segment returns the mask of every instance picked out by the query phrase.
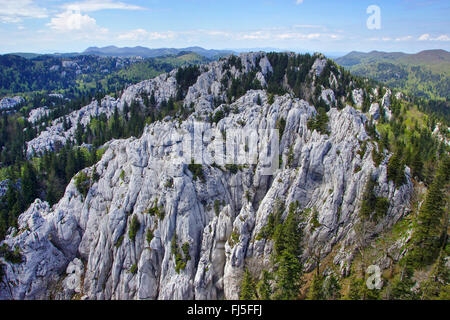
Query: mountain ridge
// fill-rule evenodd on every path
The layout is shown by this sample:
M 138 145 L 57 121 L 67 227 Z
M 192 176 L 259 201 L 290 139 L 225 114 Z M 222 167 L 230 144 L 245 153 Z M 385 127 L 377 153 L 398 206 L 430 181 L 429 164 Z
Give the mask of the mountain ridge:
M 391 87 L 402 90 L 413 96 L 431 99 L 444 100 L 450 98 L 450 83 L 448 79 L 450 76 L 450 52 L 441 49 L 421 51 L 415 54 L 409 54 L 398 52 L 388 52 L 372 51 L 368 53 L 353 51 L 345 56 L 335 59 L 336 63 L 341 65 L 356 75 L 370 78 L 382 82 Z
M 198 46 L 182 48 L 155 48 L 153 49 L 141 46 L 131 47 L 127 47 L 107 46 L 105 47 L 90 47 L 85 50 L 82 54 L 91 54 L 111 56 L 129 56 L 156 57 L 166 55 L 175 55 L 180 53 L 184 51 L 189 52 L 193 52 L 206 57 L 209 58 L 217 57 L 227 55 L 234 52 L 230 50 L 218 50 L 212 49 L 208 50 Z

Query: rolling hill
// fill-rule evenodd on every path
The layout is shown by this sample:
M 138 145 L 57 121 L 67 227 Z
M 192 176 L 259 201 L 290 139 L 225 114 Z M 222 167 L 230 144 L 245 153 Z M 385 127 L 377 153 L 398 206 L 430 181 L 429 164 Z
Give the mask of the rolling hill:
M 371 78 L 384 83 L 390 86 L 404 91 L 414 96 L 435 99 L 448 99 L 450 96 L 450 53 L 444 50 L 428 50 L 413 54 L 408 54 L 400 52 L 394 52 L 390 53 L 386 52 L 374 51 L 368 53 L 358 52 L 354 51 L 340 58 L 336 59 L 336 62 L 357 75 Z
M 124 57 L 139 56 L 148 58 L 165 56 L 168 55 L 177 55 L 183 52 L 192 52 L 211 59 L 212 58 L 223 56 L 233 53 L 232 51 L 222 50 L 209 50 L 199 47 L 191 47 L 179 49 L 173 48 L 164 48 L 152 49 L 140 46 L 132 47 L 124 47 L 108 46 L 106 47 L 91 47 L 85 50 L 82 54 L 90 54 L 102 56 L 109 56 Z

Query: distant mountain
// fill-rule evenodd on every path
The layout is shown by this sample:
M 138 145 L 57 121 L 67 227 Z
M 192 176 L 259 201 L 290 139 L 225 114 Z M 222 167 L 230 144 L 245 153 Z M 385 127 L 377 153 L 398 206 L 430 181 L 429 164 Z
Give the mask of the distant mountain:
M 340 58 L 336 58 L 336 62 L 345 67 L 349 67 L 363 63 L 384 62 L 393 62 L 411 65 L 421 65 L 425 64 L 429 66 L 448 64 L 447 67 L 450 67 L 450 52 L 443 50 L 428 50 L 413 54 L 408 54 L 400 52 L 386 52 L 374 51 L 367 53 L 354 51 Z
M 373 51 L 368 53 L 358 52 L 354 51 L 340 58 L 335 59 L 335 62 L 348 69 L 353 73 L 357 75 L 371 78 L 375 80 L 383 82 L 390 86 L 406 91 L 414 95 L 429 98 L 450 98 L 450 52 L 443 50 L 428 50 L 413 54 L 408 54 L 400 52 L 385 52 Z
M 178 49 L 174 48 L 162 48 L 152 49 L 140 46 L 132 47 L 124 47 L 108 46 L 106 47 L 91 47 L 85 50 L 82 54 L 90 54 L 102 56 L 109 56 L 124 57 L 139 56 L 148 58 L 165 56 L 168 55 L 176 55 L 182 52 L 193 52 L 205 57 L 209 58 L 209 59 L 227 55 L 234 52 L 230 50 L 209 50 L 199 47 L 191 47 Z
M 19 52 L 15 52 L 13 53 L 9 53 L 9 55 L 12 55 L 21 57 L 27 59 L 32 59 L 37 57 L 41 55 L 42 54 L 34 53 Z

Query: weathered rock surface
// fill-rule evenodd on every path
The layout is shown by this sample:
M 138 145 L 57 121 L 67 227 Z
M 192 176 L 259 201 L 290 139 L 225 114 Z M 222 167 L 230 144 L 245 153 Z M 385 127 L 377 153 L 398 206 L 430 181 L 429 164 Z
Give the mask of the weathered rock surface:
M 0 100 L 0 110 L 6 110 L 11 109 L 24 102 L 25 101 L 23 97 L 17 96 L 11 98 L 10 97 L 6 97 Z
M 44 117 L 48 115 L 50 111 L 49 110 L 47 107 L 39 107 L 41 108 L 37 108 L 30 111 L 28 118 L 28 122 L 35 124 L 41 120 Z
M 66 143 L 68 139 L 73 139 L 78 123 L 79 123 L 85 126 L 90 122 L 91 118 L 104 114 L 108 117 L 112 115 L 117 104 L 114 98 L 107 96 L 101 100 L 101 104 L 94 100 L 88 105 L 78 110 L 74 111 L 67 116 L 66 115 L 66 120 L 69 125 L 69 129 L 65 131 L 64 126 L 63 117 L 54 120 L 50 126 L 37 137 L 27 143 L 27 156 L 30 157 L 39 153 L 42 153 L 48 150 L 53 151 Z M 39 114 L 33 114 L 33 116 L 38 117 L 42 112 L 42 110 L 38 111 L 34 111 Z
M 99 178 L 91 181 L 91 188 L 85 198 L 79 193 L 73 179 L 58 204 L 50 208 L 47 203 L 37 200 L 20 216 L 17 234 L 12 231 L 5 241 L 11 248 L 19 247 L 25 259 L 23 264 L 6 263 L 4 283 L 0 285 L 0 299 L 80 298 L 89 299 L 237 299 L 245 262 L 252 261 L 263 266 L 269 263 L 273 242 L 257 238 L 278 201 L 289 204 L 297 200 L 301 209 L 317 209 L 320 226 L 312 230 L 309 218 L 307 247 L 321 246 L 323 257 L 338 245 L 340 250 L 334 261 L 345 273 L 352 258 L 355 242 L 353 227 L 358 219 L 357 213 L 367 180 L 372 176 L 378 181 L 377 194 L 390 200 L 390 206 L 386 216 L 377 225 L 378 230 L 392 225 L 408 212 L 412 184 L 406 169 L 407 183 L 399 188 L 387 180 L 386 158 L 377 168 L 371 158 L 373 144 L 365 131 L 366 116 L 348 105 L 341 111 L 333 108 L 328 112 L 330 135 L 308 130 L 307 121 L 317 113 L 313 106 L 288 94 L 276 97 L 270 106 L 265 90 L 251 90 L 230 106 L 231 113 L 217 123 L 205 123 L 202 130 L 205 134 L 196 146 L 203 145 L 203 158 L 210 156 L 222 142 L 222 132 L 238 128 L 275 129 L 280 119 L 285 119 L 285 128 L 279 141 L 283 165 L 271 175 L 263 175 L 263 164 L 240 166 L 235 174 L 219 163 L 202 166 L 204 181 L 195 178 L 189 168 L 185 153 L 181 158 L 181 147 L 187 136 L 195 139 L 194 127 L 197 117 L 213 108 L 212 98 L 223 94 L 216 88 L 224 73 L 220 61 L 207 66 L 195 85 L 190 88 L 185 103 L 194 103 L 196 112 L 180 124 L 177 120 L 157 122 L 146 127 L 141 138 L 111 141 L 100 162 L 84 171 L 90 176 L 95 172 Z M 121 107 L 144 92 L 154 92 L 159 102 L 177 92 L 172 73 L 128 88 L 119 101 L 110 100 L 107 109 L 116 104 Z M 272 69 L 264 54 L 242 55 L 244 73 L 259 62 L 262 77 Z M 259 150 L 267 150 L 272 137 L 269 131 L 257 131 L 254 142 Z M 366 152 L 361 156 L 358 152 L 362 141 L 368 141 Z M 176 265 L 175 254 L 181 254 L 185 268 Z M 136 217 L 138 222 L 134 237 L 130 233 L 132 222 Z M 83 117 L 78 114 L 71 121 L 83 121 Z M 95 101 L 88 110 L 99 110 Z M 259 95 L 263 105 L 257 104 Z M 314 70 L 321 68 L 318 62 Z M 305 263 L 308 258 L 305 247 Z M 315 267 L 307 263 L 309 269 Z

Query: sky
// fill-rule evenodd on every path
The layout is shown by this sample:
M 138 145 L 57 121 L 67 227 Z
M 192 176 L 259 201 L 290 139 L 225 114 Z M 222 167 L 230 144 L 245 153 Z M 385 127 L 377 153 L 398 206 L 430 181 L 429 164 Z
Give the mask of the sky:
M 400 51 L 413 53 L 429 49 L 444 49 L 450 51 L 450 1 L 446 0 L 234 0 L 65 0 L 0 0 L 0 53 L 21 52 L 51 53 L 58 52 L 80 52 L 91 46 L 142 46 L 151 48 L 200 46 L 209 49 L 276 49 L 306 52 L 343 53 L 353 51 Z

